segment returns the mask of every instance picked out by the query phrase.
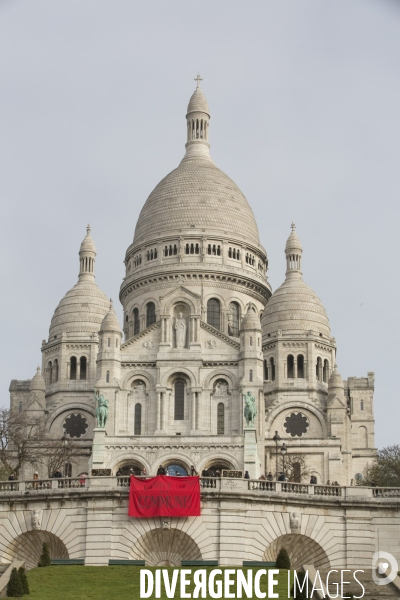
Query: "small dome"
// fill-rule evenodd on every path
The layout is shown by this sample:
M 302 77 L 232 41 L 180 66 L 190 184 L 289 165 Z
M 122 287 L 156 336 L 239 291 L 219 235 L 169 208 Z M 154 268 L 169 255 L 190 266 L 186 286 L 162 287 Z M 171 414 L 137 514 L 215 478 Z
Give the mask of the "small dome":
M 187 110 L 187 115 L 193 112 L 202 112 L 207 113 L 210 117 L 210 112 L 209 108 L 208 103 L 205 96 L 200 87 L 198 87 L 192 95 L 189 102 Z
M 275 333 L 279 330 L 283 331 L 300 332 L 305 332 L 311 330 L 315 331 L 329 337 L 331 336 L 329 320 L 324 307 L 321 301 L 310 287 L 300 278 L 287 278 L 285 282 L 273 293 L 267 304 L 262 316 L 262 326 L 264 335 Z
M 99 331 L 103 319 L 109 310 L 110 302 L 106 295 L 102 292 L 94 280 L 80 280 L 72 289 L 67 292 L 58 305 L 52 318 L 49 334 L 49 340 L 55 336 L 59 336 L 63 333 L 91 334 Z
M 328 382 L 328 394 L 336 394 L 341 393 L 343 396 L 344 388 L 344 383 L 342 378 L 339 372 L 336 363 Z
M 109 310 L 105 316 L 101 324 L 100 331 L 109 331 L 121 333 L 121 328 L 116 314 L 111 301 L 110 300 L 110 305 Z
M 79 253 L 85 253 L 92 252 L 96 254 L 96 248 L 93 240 L 90 234 L 91 230 L 91 228 L 89 224 L 87 227 L 87 233 L 81 244 Z
M 250 305 L 247 310 L 247 312 L 243 319 L 241 324 L 240 331 L 250 330 L 254 330 L 256 329 L 261 330 L 261 325 L 259 317 L 256 311 L 252 305 Z
M 285 253 L 298 252 L 302 252 L 302 245 L 300 240 L 295 231 L 295 225 L 296 224 L 292 223 L 292 231 L 287 240 L 285 248 Z
M 46 391 L 44 378 L 41 374 L 41 372 L 40 367 L 37 367 L 37 369 L 36 373 L 32 379 L 30 381 L 29 387 L 29 391 L 41 391 L 45 392 Z

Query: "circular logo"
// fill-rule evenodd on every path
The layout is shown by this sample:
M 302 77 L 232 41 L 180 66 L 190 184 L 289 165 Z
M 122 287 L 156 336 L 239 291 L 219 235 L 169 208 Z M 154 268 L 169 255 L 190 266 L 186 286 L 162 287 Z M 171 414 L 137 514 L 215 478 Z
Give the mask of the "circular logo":
M 398 564 L 394 556 L 387 552 L 379 551 L 374 554 L 372 561 L 372 573 L 373 579 L 376 584 L 381 586 L 386 585 L 394 581 L 397 575 L 399 569 Z M 390 567 L 390 573 L 387 572 Z M 382 575 L 387 575 L 383 578 Z

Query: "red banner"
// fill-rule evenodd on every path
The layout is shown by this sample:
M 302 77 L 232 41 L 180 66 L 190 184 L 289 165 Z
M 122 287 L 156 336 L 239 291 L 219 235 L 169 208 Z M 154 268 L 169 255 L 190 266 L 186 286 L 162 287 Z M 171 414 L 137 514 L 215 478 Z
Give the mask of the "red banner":
M 142 518 L 160 516 L 200 516 L 200 490 L 199 477 L 177 477 L 160 475 L 149 479 L 140 479 L 131 475 L 130 484 L 129 509 L 128 514 L 129 516 Z

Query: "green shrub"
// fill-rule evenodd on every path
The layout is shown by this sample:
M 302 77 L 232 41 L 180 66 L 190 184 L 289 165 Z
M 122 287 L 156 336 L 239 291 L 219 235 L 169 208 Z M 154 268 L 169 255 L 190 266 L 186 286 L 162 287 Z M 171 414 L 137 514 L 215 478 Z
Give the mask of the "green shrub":
M 291 589 L 291 596 L 292 598 L 296 598 L 296 600 L 308 600 L 309 596 L 308 597 L 307 592 L 306 583 L 303 588 L 301 592 L 296 583 L 296 596 L 294 592 L 295 582 L 294 582 Z M 306 576 L 305 572 L 301 571 L 297 572 L 297 577 L 300 587 L 302 587 Z
M 26 572 L 24 567 L 21 566 L 18 570 L 20 577 L 24 594 L 30 594 L 29 586 Z
M 282 547 L 279 552 L 276 561 L 276 568 L 279 569 L 286 569 L 290 570 L 291 566 L 291 564 L 288 552 L 287 552 L 286 548 Z
M 7 597 L 21 597 L 24 593 L 20 575 L 17 569 L 13 567 L 9 581 L 7 585 Z
M 46 567 L 51 565 L 51 559 L 48 544 L 47 542 L 44 542 L 42 547 L 42 551 L 38 565 L 38 567 Z

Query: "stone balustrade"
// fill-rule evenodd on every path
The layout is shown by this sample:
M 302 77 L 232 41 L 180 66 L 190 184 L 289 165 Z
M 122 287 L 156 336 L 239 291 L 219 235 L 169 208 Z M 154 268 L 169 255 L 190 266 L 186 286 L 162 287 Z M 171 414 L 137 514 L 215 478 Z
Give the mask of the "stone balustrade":
M 255 480 L 240 478 L 200 477 L 200 487 L 202 492 L 209 490 L 221 492 L 231 491 L 237 493 L 245 492 L 268 493 L 280 495 L 301 496 L 307 495 L 312 496 L 346 498 L 354 499 L 359 498 L 400 498 L 400 488 L 371 487 L 359 486 L 350 487 L 330 485 L 312 485 L 287 482 L 260 480 Z M 55 478 L 19 481 L 0 481 L 0 501 L 2 496 L 11 494 L 16 495 L 39 492 L 53 492 L 61 490 L 83 491 L 97 488 L 114 489 L 123 488 L 127 491 L 130 484 L 130 476 L 104 476 L 98 477 Z

